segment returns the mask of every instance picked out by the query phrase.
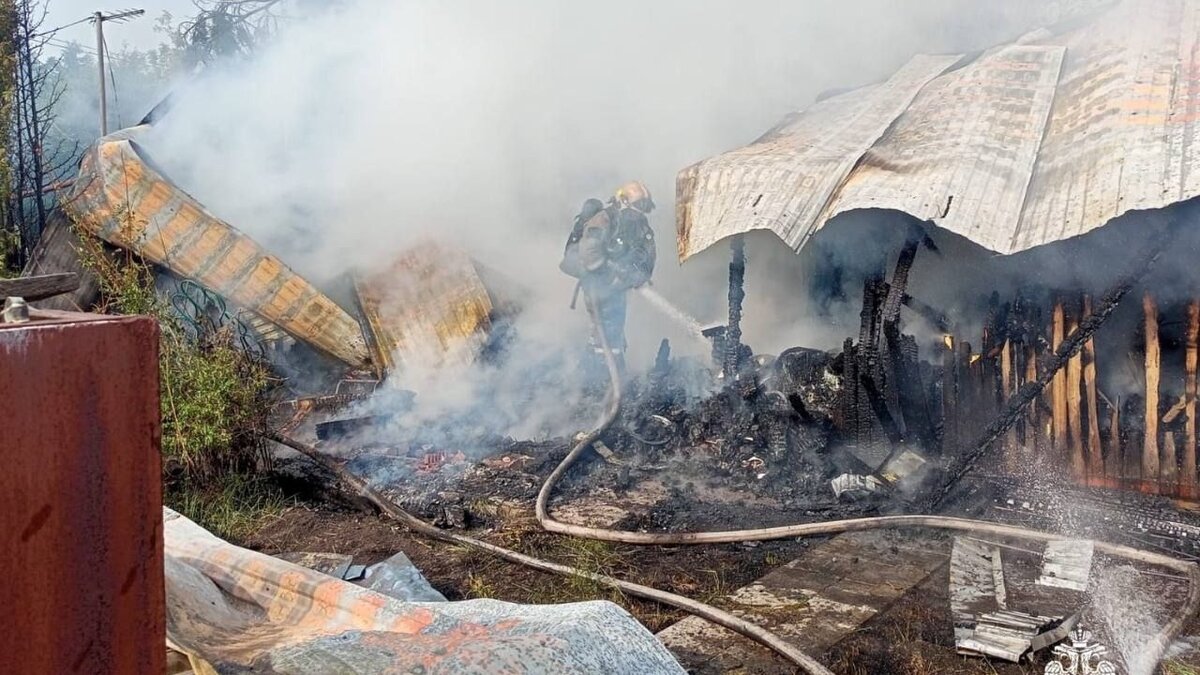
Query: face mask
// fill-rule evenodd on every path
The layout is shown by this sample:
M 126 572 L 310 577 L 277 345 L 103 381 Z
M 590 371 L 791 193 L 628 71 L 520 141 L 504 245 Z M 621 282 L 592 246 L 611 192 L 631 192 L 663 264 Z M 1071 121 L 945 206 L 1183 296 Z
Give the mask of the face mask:
M 647 197 L 638 200 L 630 204 L 630 207 L 644 214 L 650 213 L 656 206 L 651 198 Z

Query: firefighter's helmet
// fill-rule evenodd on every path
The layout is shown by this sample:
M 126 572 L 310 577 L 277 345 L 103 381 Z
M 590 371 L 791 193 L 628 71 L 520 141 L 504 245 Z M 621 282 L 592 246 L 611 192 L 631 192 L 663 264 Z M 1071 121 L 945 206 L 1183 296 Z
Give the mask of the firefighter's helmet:
M 623 207 L 633 208 L 643 213 L 650 213 L 656 206 L 647 187 L 641 181 L 630 181 L 619 188 L 615 195 L 616 202 Z

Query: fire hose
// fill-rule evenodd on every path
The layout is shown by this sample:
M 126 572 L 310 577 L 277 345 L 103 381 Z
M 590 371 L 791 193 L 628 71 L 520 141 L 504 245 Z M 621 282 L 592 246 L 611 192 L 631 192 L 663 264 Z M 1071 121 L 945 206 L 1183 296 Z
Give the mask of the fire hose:
M 592 297 L 586 294 L 585 301 L 594 330 L 603 351 L 610 380 L 608 401 L 599 424 L 588 434 L 581 438 L 545 481 L 536 499 L 536 518 L 546 531 L 582 538 L 639 545 L 678 545 L 758 541 L 890 528 L 912 528 L 919 527 L 990 534 L 995 536 L 1043 541 L 1064 541 L 1071 538 L 1055 534 L 972 519 L 930 515 L 887 516 L 851 519 L 747 530 L 657 533 L 624 531 L 590 527 L 561 522 L 549 516 L 548 502 L 556 484 L 583 454 L 615 420 L 619 412 L 621 399 L 620 373 L 600 325 Z M 1116 544 L 1096 541 L 1093 550 L 1116 557 L 1172 569 L 1188 576 L 1189 589 L 1184 608 L 1163 627 L 1147 647 L 1157 664 L 1171 643 L 1183 629 L 1187 621 L 1200 611 L 1200 566 L 1165 555 Z M 780 639 L 768 632 L 772 642 L 742 633 L 770 647 L 810 673 L 827 673 L 827 669 L 806 655 L 786 653 L 772 645 Z
M 828 670 L 796 648 L 763 628 L 709 605 L 669 592 L 572 567 L 539 559 L 471 537 L 442 530 L 406 511 L 366 482 L 346 469 L 316 447 L 302 443 L 280 433 L 273 432 L 267 435 L 270 439 L 300 452 L 335 474 L 338 479 L 368 500 L 385 515 L 413 531 L 437 540 L 481 550 L 506 560 L 546 572 L 583 578 L 614 588 L 624 593 L 677 608 L 743 635 L 775 651 L 813 675 L 833 675 Z
M 641 545 L 679 545 L 758 541 L 893 528 L 930 528 L 1050 542 L 1071 539 L 1065 536 L 979 520 L 931 515 L 883 516 L 744 530 L 665 533 L 633 532 L 590 527 L 561 522 L 549 516 L 548 502 L 556 484 L 577 461 L 614 422 L 621 408 L 620 373 L 601 328 L 591 294 L 585 294 L 585 304 L 603 352 L 610 381 L 606 405 L 594 429 L 582 437 L 543 483 L 534 506 L 539 524 L 547 531 L 587 539 Z M 632 595 L 675 607 L 742 635 L 778 653 L 810 675 L 832 675 L 830 671 L 814 659 L 770 631 L 709 605 L 669 592 L 529 556 L 475 538 L 442 530 L 411 514 L 313 446 L 296 441 L 280 433 L 270 433 L 269 438 L 298 451 L 323 466 L 386 515 L 418 533 L 443 541 L 482 550 L 509 561 L 550 573 L 585 578 Z M 1190 587 L 1182 610 L 1163 626 L 1146 647 L 1156 665 L 1188 621 L 1200 611 L 1200 565 L 1122 545 L 1096 541 L 1093 549 L 1111 556 L 1172 569 L 1186 575 Z

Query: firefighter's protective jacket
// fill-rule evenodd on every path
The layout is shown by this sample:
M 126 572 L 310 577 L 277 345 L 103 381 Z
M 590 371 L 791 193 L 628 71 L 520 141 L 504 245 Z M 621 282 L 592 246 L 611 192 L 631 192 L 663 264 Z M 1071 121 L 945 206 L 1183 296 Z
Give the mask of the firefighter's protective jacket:
M 656 248 L 652 230 L 645 215 L 632 208 L 621 208 L 614 204 L 589 214 L 589 206 L 596 200 L 590 200 L 576 220 L 576 226 L 566 246 L 560 269 L 565 273 L 589 284 L 597 291 L 622 291 L 644 285 L 652 276 L 656 260 Z

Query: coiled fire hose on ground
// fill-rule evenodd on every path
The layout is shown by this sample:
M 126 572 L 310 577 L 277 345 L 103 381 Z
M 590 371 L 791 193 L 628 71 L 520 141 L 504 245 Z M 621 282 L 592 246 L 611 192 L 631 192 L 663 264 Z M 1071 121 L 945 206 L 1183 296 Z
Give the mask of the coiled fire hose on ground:
M 555 485 L 587 449 L 611 426 L 618 414 L 621 401 L 619 370 L 605 339 L 590 295 L 585 296 L 587 309 L 602 348 L 610 378 L 610 387 L 603 414 L 593 430 L 583 436 L 544 482 L 537 497 L 535 510 L 538 522 L 547 531 L 577 537 L 611 542 L 646 545 L 679 545 L 771 540 L 890 528 L 921 527 L 1042 541 L 1061 541 L 1069 537 L 985 521 L 930 515 L 890 516 L 853 519 L 757 529 L 709 532 L 657 533 L 632 532 L 589 527 L 560 522 L 549 516 L 548 504 Z M 833 675 L 824 665 L 769 631 L 717 608 L 672 593 L 528 556 L 478 539 L 445 531 L 411 514 L 318 449 L 273 431 L 268 437 L 303 454 L 332 472 L 336 477 L 379 509 L 382 513 L 412 530 L 435 539 L 482 550 L 514 563 L 551 573 L 585 578 L 635 596 L 675 607 L 731 630 L 773 650 L 811 675 Z M 1096 541 L 1095 550 L 1111 556 L 1172 569 L 1186 575 L 1190 587 L 1183 607 L 1146 645 L 1156 665 L 1190 618 L 1200 611 L 1200 565 L 1131 547 Z

